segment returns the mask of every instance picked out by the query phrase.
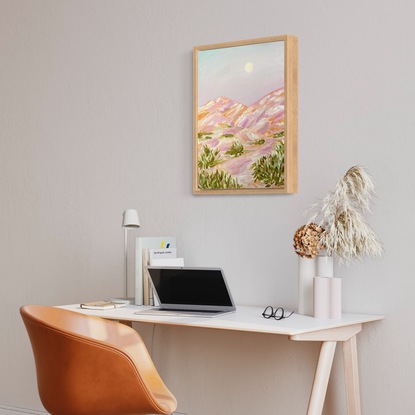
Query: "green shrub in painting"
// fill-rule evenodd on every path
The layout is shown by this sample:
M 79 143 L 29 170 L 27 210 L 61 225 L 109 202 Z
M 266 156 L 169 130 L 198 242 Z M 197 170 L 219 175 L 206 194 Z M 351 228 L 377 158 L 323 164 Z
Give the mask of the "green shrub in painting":
M 276 145 L 274 152 L 266 156 L 263 156 L 252 164 L 251 168 L 253 171 L 252 175 L 255 181 L 263 182 L 266 187 L 270 187 L 273 185 L 279 186 L 284 185 L 284 143 L 280 140 Z
M 276 133 L 274 134 L 274 138 L 280 138 L 284 137 L 285 133 L 286 132 L 282 131 L 278 133 Z
M 220 160 L 220 156 L 219 151 L 218 149 L 211 149 L 208 145 L 204 145 L 201 153 L 198 160 L 198 165 L 199 169 L 206 169 L 211 168 L 218 164 Z
M 237 179 L 232 177 L 230 174 L 223 171 L 216 170 L 212 172 L 207 171 L 203 169 L 199 174 L 199 181 L 198 185 L 199 189 L 237 189 L 243 187 L 239 184 Z
M 228 151 L 226 151 L 226 154 L 230 155 L 232 157 L 237 157 L 243 154 L 244 150 L 244 148 L 241 142 L 239 141 L 234 141 Z
M 210 139 L 213 133 L 211 132 L 198 132 L 198 139 Z

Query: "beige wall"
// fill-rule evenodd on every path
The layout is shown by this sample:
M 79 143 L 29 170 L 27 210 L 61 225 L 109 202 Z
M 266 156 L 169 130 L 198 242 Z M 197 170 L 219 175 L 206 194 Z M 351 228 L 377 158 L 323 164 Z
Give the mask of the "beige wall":
M 254 2 L 235 0 L 187 1 L 0 0 L 0 332 L 0 413 L 19 408 L 42 412 L 35 388 L 35 376 L 30 348 L 17 309 L 23 303 L 62 304 L 98 299 L 123 294 L 123 237 L 120 217 L 125 208 L 138 208 L 142 225 L 138 235 L 174 234 L 188 265 L 223 266 L 238 304 L 296 306 L 296 258 L 291 247 L 293 233 L 305 220 L 302 212 L 330 189 L 351 164 L 366 165 L 376 182 L 378 193 L 371 222 L 385 246 L 385 258 L 338 269 L 343 279 L 344 311 L 386 314 L 386 321 L 371 325 L 359 338 L 363 414 L 372 415 L 407 414 L 413 412 L 415 381 L 414 290 L 413 251 L 415 187 L 414 149 L 415 68 L 413 2 L 400 0 L 388 1 L 265 0 Z M 196 197 L 191 194 L 192 124 L 192 46 L 287 33 L 299 36 L 299 191 L 298 195 Z M 180 401 L 179 411 L 193 415 L 304 414 L 318 345 L 296 344 L 271 336 L 166 328 L 139 327 L 151 348 L 158 367 Z M 345 414 L 341 361 L 337 357 L 325 414 Z

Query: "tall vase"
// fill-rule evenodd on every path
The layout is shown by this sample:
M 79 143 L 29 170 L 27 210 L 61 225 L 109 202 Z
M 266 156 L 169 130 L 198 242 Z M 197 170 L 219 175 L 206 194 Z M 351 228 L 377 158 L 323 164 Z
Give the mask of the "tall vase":
M 341 318 L 341 279 L 339 278 L 333 277 L 334 273 L 333 268 L 333 257 L 329 256 L 319 256 L 317 259 L 316 275 L 314 279 L 314 284 L 313 288 L 314 296 L 314 317 L 319 318 L 337 319 Z
M 332 256 L 322 255 L 318 255 L 316 258 L 317 265 L 316 266 L 316 275 L 314 276 L 325 277 L 333 277 L 334 275 L 334 265 L 333 258 Z
M 298 313 L 304 315 L 313 316 L 313 279 L 316 274 L 316 262 L 314 258 L 307 258 L 298 256 Z

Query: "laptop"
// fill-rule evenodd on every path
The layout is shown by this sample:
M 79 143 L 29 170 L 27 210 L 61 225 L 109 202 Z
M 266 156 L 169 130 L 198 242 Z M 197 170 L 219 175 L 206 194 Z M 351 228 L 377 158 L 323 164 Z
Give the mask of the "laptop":
M 146 266 L 156 299 L 159 304 L 159 306 L 136 314 L 146 314 L 179 315 L 203 317 L 213 317 L 236 311 L 236 309 L 223 270 L 219 268 L 166 267 L 158 266 Z

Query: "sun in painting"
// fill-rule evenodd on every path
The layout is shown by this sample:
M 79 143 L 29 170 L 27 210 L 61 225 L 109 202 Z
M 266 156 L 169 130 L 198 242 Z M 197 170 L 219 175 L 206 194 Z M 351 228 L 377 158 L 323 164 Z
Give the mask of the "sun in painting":
M 251 73 L 253 70 L 253 64 L 252 62 L 248 62 L 246 63 L 244 68 L 246 73 Z

